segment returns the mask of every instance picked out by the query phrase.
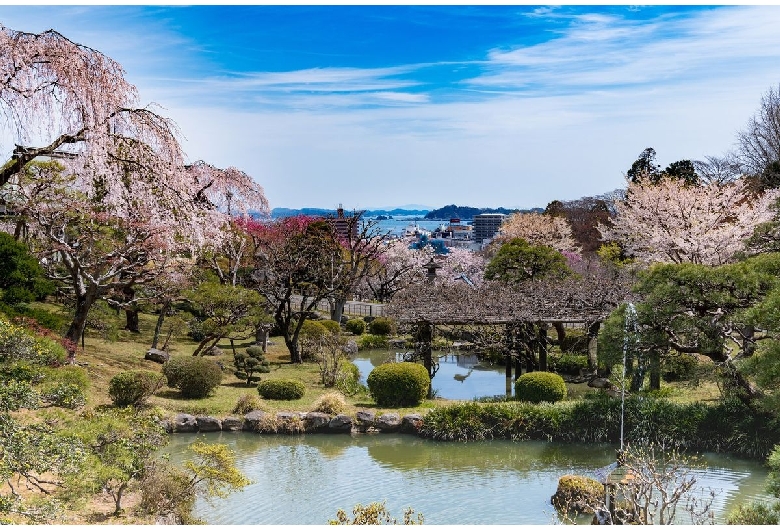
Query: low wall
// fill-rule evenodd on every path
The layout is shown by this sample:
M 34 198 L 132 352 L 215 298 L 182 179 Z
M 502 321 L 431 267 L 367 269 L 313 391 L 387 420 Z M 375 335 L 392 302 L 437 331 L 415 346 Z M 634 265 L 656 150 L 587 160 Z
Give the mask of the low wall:
M 163 422 L 166 431 L 170 433 L 225 432 L 252 432 L 265 434 L 338 433 L 367 432 L 396 432 L 417 434 L 422 424 L 422 416 L 418 414 L 410 414 L 402 417 L 395 413 L 386 413 L 378 417 L 371 411 L 359 411 L 354 418 L 348 415 L 330 415 L 319 412 L 280 412 L 273 414 L 258 410 L 254 410 L 241 417 L 231 416 L 220 419 L 212 416 L 198 416 L 181 413 Z

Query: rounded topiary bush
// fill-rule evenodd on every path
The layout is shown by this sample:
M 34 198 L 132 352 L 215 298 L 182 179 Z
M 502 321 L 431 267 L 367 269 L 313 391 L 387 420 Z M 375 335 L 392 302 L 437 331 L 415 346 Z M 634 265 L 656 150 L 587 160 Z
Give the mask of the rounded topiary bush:
M 163 373 L 167 379 L 169 387 L 178 389 L 183 397 L 192 398 L 202 398 L 208 396 L 221 382 L 223 375 L 221 368 L 215 361 L 201 357 L 176 357 L 171 359 L 163 365 Z
M 339 323 L 333 320 L 323 320 L 318 322 L 323 325 L 330 333 L 334 334 L 338 334 L 342 331 Z
M 427 395 L 430 387 L 430 379 L 426 368 L 420 364 L 407 362 L 383 364 L 373 369 L 366 380 L 370 392 L 378 405 L 391 407 L 408 406 L 418 405 Z
M 258 392 L 264 399 L 281 400 L 296 400 L 302 398 L 305 393 L 305 386 L 302 381 L 291 379 L 273 379 L 271 380 L 265 380 L 260 382 L 257 387 Z
M 120 407 L 142 405 L 145 401 L 165 384 L 165 376 L 157 372 L 146 370 L 132 370 L 118 373 L 110 380 L 108 392 L 114 404 Z
M 374 335 L 379 335 L 384 336 L 389 335 L 393 332 L 394 324 L 392 320 L 388 318 L 384 317 L 378 317 L 369 322 L 369 332 Z
M 345 326 L 345 330 L 355 335 L 361 335 L 365 332 L 366 326 L 365 322 L 361 319 L 351 319 L 346 322 Z
M 566 396 L 567 390 L 564 380 L 560 375 L 549 372 L 531 372 L 521 375 L 515 382 L 515 393 L 518 400 L 536 403 L 543 402 L 555 402 L 563 400 Z
M 552 496 L 551 501 L 554 507 L 559 510 L 564 512 L 587 513 L 594 513 L 596 507 L 600 506 L 603 502 L 604 494 L 604 486 L 598 481 L 592 478 L 578 475 L 565 475 L 560 477 L 556 493 Z

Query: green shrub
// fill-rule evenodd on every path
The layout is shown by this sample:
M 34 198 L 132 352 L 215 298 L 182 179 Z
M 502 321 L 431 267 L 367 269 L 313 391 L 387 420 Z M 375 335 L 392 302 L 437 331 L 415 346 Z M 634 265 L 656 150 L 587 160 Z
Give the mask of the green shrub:
M 430 379 L 426 368 L 420 364 L 407 362 L 383 364 L 373 369 L 367 379 L 368 389 L 378 405 L 391 407 L 416 406 L 427 396 L 430 386 Z
M 693 355 L 683 354 L 677 354 L 662 357 L 661 374 L 663 380 L 667 382 L 678 381 L 686 381 L 692 379 L 695 375 L 698 364 L 698 360 Z
M 302 398 L 305 393 L 305 386 L 302 381 L 291 379 L 262 380 L 258 385 L 257 389 L 259 394 L 265 399 L 280 400 L 296 400 Z
M 757 501 L 753 501 L 747 504 L 738 506 L 727 515 L 726 524 L 731 525 L 777 525 L 780 521 L 780 503 L 776 503 L 772 505 L 767 505 Z
M 370 334 L 363 334 L 358 338 L 357 342 L 359 349 L 371 349 L 386 348 L 390 345 L 386 336 Z
M 174 357 L 163 365 L 163 373 L 167 379 L 169 387 L 177 388 L 185 398 L 202 398 L 208 396 L 221 382 L 223 375 L 221 368 L 212 360 L 202 357 Z
M 36 336 L 24 328 L 0 319 L 0 363 L 8 363 L 23 360 L 40 366 L 55 366 L 63 363 L 68 353 L 61 344 L 47 337 Z
M 79 366 L 73 365 L 65 365 L 55 368 L 48 368 L 44 370 L 45 378 L 45 383 L 61 383 L 72 384 L 76 386 L 84 392 L 90 389 L 90 379 L 87 370 Z
M 532 372 L 521 375 L 515 382 L 515 394 L 518 400 L 536 403 L 544 401 L 551 402 L 555 402 L 563 400 L 566 396 L 567 390 L 564 380 L 560 375 L 549 372 Z
M 360 372 L 358 367 L 354 363 L 345 360 L 341 364 L 338 375 L 337 373 L 335 388 L 343 394 L 349 396 L 353 396 L 359 393 L 366 391 L 366 387 L 360 384 Z
M 247 385 L 254 383 L 260 380 L 259 376 L 254 374 L 270 373 L 270 363 L 266 359 L 262 347 L 254 345 L 249 347 L 243 352 L 236 352 L 234 355 L 234 373 L 237 378 L 245 380 Z
M 86 395 L 79 386 L 70 383 L 60 382 L 54 385 L 49 386 L 47 390 L 41 393 L 42 400 L 52 405 L 70 409 L 78 409 L 86 404 Z
M 164 385 L 165 381 L 165 376 L 157 372 L 146 370 L 132 370 L 118 373 L 110 380 L 108 393 L 115 405 L 119 407 L 134 406 L 139 406 L 144 404 L 146 400 Z
M 382 317 L 377 317 L 370 322 L 368 327 L 371 334 L 384 336 L 389 335 L 393 333 L 395 327 L 394 323 L 390 318 Z
M 45 374 L 42 368 L 27 361 L 18 361 L 8 364 L 0 365 L 0 382 L 17 381 L 27 382 L 32 384 L 36 384 L 40 382 L 45 378 Z
M 551 365 L 555 372 L 573 375 L 578 375 L 581 371 L 588 368 L 588 357 L 585 355 L 564 354 L 559 356 L 551 355 L 549 360 Z
M 348 320 L 345 325 L 345 330 L 355 335 L 361 335 L 365 332 L 366 326 L 365 321 L 356 318 Z
M 328 332 L 334 334 L 338 334 L 342 331 L 339 323 L 333 320 L 323 320 L 318 322 L 326 328 Z
M 587 354 L 588 348 L 588 337 L 580 332 L 568 330 L 563 340 L 559 346 L 561 351 L 565 353 L 580 354 Z

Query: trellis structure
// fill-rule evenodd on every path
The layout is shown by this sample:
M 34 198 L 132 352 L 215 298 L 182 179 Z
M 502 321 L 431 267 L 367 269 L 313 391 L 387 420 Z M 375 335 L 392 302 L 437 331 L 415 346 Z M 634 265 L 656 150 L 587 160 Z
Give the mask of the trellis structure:
M 504 345 L 508 378 L 511 378 L 512 360 L 515 360 L 515 377 L 519 376 L 522 368 L 520 350 L 525 347 L 526 352 L 536 350 L 539 370 L 547 370 L 547 349 L 546 330 L 550 324 L 571 323 L 584 325 L 588 334 L 589 366 L 595 370 L 596 338 L 601 323 L 620 304 L 630 299 L 631 274 L 626 270 L 598 266 L 570 278 L 539 281 L 531 281 L 510 285 L 498 282 L 486 282 L 478 287 L 461 284 L 448 284 L 432 282 L 400 292 L 386 308 L 386 314 L 403 324 L 415 327 L 416 355 L 421 357 L 431 376 L 435 373 L 431 355 L 433 327 L 438 325 L 505 326 Z M 529 339 L 531 330 L 536 330 L 536 337 Z

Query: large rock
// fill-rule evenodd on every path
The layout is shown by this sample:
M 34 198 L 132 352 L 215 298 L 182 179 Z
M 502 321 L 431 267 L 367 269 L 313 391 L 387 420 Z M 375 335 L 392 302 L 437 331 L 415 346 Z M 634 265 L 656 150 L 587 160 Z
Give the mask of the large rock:
M 216 418 L 208 416 L 200 416 L 196 418 L 198 430 L 201 432 L 214 432 L 222 430 L 222 424 L 220 420 Z
M 327 430 L 331 417 L 325 413 L 319 412 L 309 412 L 304 415 L 303 419 L 306 432 L 320 432 Z
M 330 420 L 328 424 L 328 430 L 332 432 L 344 433 L 344 432 L 348 433 L 351 432 L 353 423 L 352 419 L 350 416 L 343 414 L 339 414 Z
M 595 509 L 602 505 L 604 497 L 604 486 L 598 481 L 588 477 L 577 475 L 564 475 L 559 478 L 558 488 L 555 493 L 551 498 L 551 502 L 556 509 L 563 512 L 586 513 L 593 514 Z
M 384 432 L 396 432 L 400 430 L 401 424 L 401 419 L 397 413 L 385 413 L 380 416 L 376 422 L 376 426 L 379 431 Z
M 227 417 L 222 420 L 222 431 L 232 432 L 241 431 L 243 428 L 243 420 L 239 418 L 235 417 Z
M 245 431 L 258 432 L 262 429 L 262 424 L 267 414 L 260 410 L 253 410 L 245 415 L 242 429 Z
M 173 433 L 186 433 L 197 432 L 198 428 L 197 420 L 195 416 L 181 413 L 177 414 L 173 421 Z
M 411 433 L 415 434 L 419 432 L 423 422 L 422 416 L 419 414 L 410 414 L 404 416 L 401 421 L 400 431 L 404 433 Z
M 356 427 L 359 432 L 366 432 L 370 429 L 375 427 L 375 413 L 371 411 L 366 411 L 362 410 L 357 412 L 356 417 Z
M 170 356 L 167 352 L 153 348 L 151 348 L 146 352 L 145 356 L 145 360 L 149 360 L 158 363 L 163 364 L 169 360 Z

